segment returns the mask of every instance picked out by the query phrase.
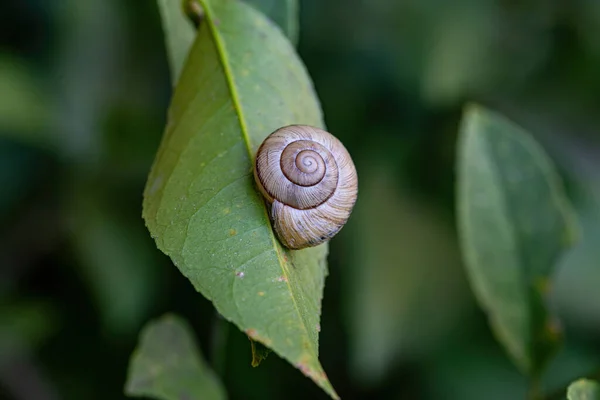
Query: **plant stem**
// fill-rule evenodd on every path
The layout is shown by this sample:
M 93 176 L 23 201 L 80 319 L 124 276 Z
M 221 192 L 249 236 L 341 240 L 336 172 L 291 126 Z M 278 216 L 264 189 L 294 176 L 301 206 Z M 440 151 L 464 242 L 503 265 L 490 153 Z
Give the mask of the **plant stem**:
M 215 311 L 215 320 L 213 324 L 212 341 L 211 353 L 212 365 L 215 372 L 224 380 L 226 372 L 227 345 L 229 333 L 229 322 L 222 317 L 219 313 Z
M 528 399 L 531 400 L 542 400 L 543 398 L 541 394 L 540 386 L 540 382 L 538 377 L 533 377 L 530 383 L 528 395 Z

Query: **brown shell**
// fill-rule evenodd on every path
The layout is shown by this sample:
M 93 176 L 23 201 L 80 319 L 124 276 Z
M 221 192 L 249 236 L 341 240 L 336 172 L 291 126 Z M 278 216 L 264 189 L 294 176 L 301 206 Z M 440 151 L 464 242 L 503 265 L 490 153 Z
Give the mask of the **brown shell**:
M 306 125 L 290 125 L 277 130 L 267 137 L 258 150 L 255 161 L 254 174 L 258 188 L 269 203 L 275 231 L 280 241 L 288 248 L 299 249 L 318 245 L 332 238 L 344 226 L 350 215 L 358 194 L 358 181 L 355 166 L 347 150 L 339 140 L 326 131 Z

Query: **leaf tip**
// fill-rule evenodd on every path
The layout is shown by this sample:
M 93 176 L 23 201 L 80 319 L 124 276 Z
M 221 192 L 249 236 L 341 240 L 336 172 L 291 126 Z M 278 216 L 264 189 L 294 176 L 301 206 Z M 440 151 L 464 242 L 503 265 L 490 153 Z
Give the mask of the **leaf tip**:
M 317 361 L 317 365 L 310 365 L 308 361 L 303 361 L 301 360 L 293 365 L 299 370 L 306 376 L 312 380 L 325 391 L 328 395 L 334 399 L 338 400 L 340 398 L 331 384 L 327 375 L 320 364 Z

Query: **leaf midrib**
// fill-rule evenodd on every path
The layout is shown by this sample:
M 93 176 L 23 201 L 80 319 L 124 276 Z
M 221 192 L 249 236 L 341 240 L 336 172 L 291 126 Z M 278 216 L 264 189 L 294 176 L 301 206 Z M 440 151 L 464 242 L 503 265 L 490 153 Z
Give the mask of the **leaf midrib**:
M 213 21 L 213 11 L 205 0 L 200 1 L 205 10 L 206 18 L 210 31 L 214 39 L 219 58 L 227 83 L 232 99 L 235 110 L 238 117 L 243 139 L 244 140 L 251 163 L 254 158 L 251 145 L 246 122 L 231 69 L 228 60 L 228 56 L 226 48 L 218 31 Z M 288 287 L 296 312 L 300 318 L 302 327 L 305 332 L 306 336 L 310 338 L 310 336 L 303 317 L 297 303 L 296 295 L 292 289 L 288 275 L 286 271 L 276 238 L 273 231 L 270 227 L 270 219 L 266 207 L 263 203 L 262 209 L 264 217 L 267 222 L 268 229 L 273 248 L 276 254 L 278 262 L 283 274 L 286 278 L 286 284 Z M 312 341 L 309 340 L 311 351 L 316 358 L 316 353 Z

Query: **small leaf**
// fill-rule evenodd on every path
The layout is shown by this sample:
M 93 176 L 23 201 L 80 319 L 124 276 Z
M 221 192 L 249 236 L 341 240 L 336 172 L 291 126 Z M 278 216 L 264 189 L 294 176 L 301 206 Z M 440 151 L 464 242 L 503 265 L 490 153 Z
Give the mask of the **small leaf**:
M 199 292 L 212 301 L 218 312 L 253 339 L 262 343 L 293 364 L 331 395 L 337 397 L 318 360 L 318 330 L 326 266 L 327 244 L 300 251 L 290 251 L 282 247 L 274 235 L 264 201 L 255 186 L 252 171 L 252 161 L 257 149 L 266 136 L 278 128 L 294 123 L 323 127 L 320 106 L 307 72 L 293 47 L 276 26 L 255 9 L 238 0 L 201 1 L 205 15 L 176 89 L 170 106 L 166 130 L 145 189 L 143 217 L 159 248 L 168 255 Z
M 192 330 L 185 321 L 176 316 L 168 314 L 151 322 L 142 330 L 138 346 L 131 357 L 127 381 L 125 387 L 125 394 L 132 397 L 149 397 L 160 400 L 202 399 L 211 400 L 226 399 L 226 394 L 221 384 L 213 372 L 206 364 L 200 351 L 195 343 Z
M 299 13 L 298 0 L 244 0 L 248 3 L 252 5 L 266 15 L 281 28 L 293 45 L 296 45 L 298 41 L 299 29 Z
M 596 381 L 585 379 L 581 379 L 574 382 L 568 387 L 567 392 L 567 400 L 600 400 L 600 385 Z
M 161 17 L 165 40 L 166 47 L 168 55 L 172 81 L 173 85 L 177 83 L 182 69 L 187 57 L 189 50 L 193 44 L 196 32 L 191 20 L 187 17 L 181 0 L 157 0 Z
M 251 343 L 252 356 L 252 360 L 251 365 L 255 367 L 259 366 L 261 362 L 265 360 L 268 356 L 270 354 L 271 350 L 259 342 L 257 342 L 249 338 Z
M 498 114 L 477 106 L 469 106 L 466 111 L 461 129 L 458 151 L 458 176 L 457 201 L 460 239 L 468 275 L 473 289 L 481 305 L 488 314 L 493 330 L 520 369 L 530 375 L 538 375 L 556 349 L 560 336 L 544 304 L 553 268 L 562 251 L 573 242 L 572 211 L 551 161 L 529 134 Z

